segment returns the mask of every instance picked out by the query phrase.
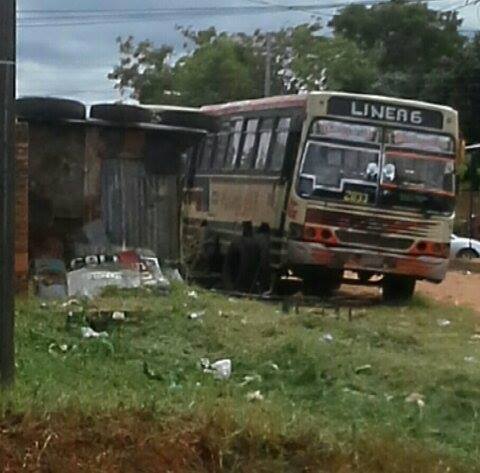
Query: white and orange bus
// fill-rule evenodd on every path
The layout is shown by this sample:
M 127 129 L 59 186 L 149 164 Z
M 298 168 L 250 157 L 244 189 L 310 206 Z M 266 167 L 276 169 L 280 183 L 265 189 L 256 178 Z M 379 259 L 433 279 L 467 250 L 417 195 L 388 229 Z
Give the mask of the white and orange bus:
M 455 199 L 455 165 L 460 149 L 457 112 L 449 107 L 398 98 L 332 92 L 317 92 L 303 95 L 275 97 L 202 107 L 202 112 L 217 119 L 217 130 L 207 134 L 190 165 L 182 210 L 182 237 L 183 259 L 187 266 L 203 265 L 203 269 L 221 271 L 226 285 L 237 290 L 266 290 L 271 280 L 288 272 L 303 278 L 305 291 L 311 294 L 327 294 L 345 282 L 344 271 L 357 275 L 351 282 L 368 283 L 376 274 L 386 300 L 406 300 L 413 294 L 416 280 L 442 281 L 447 269 Z

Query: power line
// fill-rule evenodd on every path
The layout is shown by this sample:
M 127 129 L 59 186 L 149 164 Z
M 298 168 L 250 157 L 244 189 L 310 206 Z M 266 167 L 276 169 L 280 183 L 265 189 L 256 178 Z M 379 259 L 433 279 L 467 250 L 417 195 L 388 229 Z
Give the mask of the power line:
M 290 5 L 280 4 L 265 0 L 245 0 L 256 5 L 228 7 L 217 7 L 159 8 L 131 9 L 58 9 L 42 10 L 38 9 L 20 10 L 17 16 L 18 26 L 22 28 L 34 27 L 73 26 L 126 23 L 167 20 L 183 17 L 242 15 L 289 12 L 293 11 L 320 16 L 333 16 L 323 10 L 334 10 L 352 5 L 371 6 L 385 3 L 385 0 L 362 0 L 350 2 L 336 2 L 320 5 L 316 4 Z M 455 6 L 459 9 L 470 5 L 470 4 Z M 416 3 L 418 0 L 406 0 L 410 3 Z M 430 2 L 438 2 L 447 0 L 430 0 Z

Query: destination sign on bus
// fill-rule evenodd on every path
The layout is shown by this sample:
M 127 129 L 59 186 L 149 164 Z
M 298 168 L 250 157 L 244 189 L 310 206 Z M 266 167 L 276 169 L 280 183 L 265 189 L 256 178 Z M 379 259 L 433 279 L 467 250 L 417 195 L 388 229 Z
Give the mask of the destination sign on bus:
M 441 129 L 443 125 L 443 118 L 442 113 L 438 111 L 374 101 L 369 101 L 352 98 L 338 97 L 331 97 L 328 102 L 327 113 L 332 115 L 371 120 L 387 122 L 420 127 Z

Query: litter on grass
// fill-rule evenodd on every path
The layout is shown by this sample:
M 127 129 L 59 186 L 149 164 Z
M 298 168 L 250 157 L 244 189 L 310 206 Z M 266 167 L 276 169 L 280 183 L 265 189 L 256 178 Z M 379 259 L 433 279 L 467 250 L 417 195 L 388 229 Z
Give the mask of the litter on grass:
M 202 312 L 193 312 L 188 315 L 188 318 L 191 320 L 201 320 L 205 314 L 207 312 L 203 311 L 200 311 Z
M 262 394 L 259 390 L 258 390 L 251 392 L 247 393 L 246 397 L 248 402 L 253 402 L 262 401 L 264 400 L 264 396 Z
M 213 374 L 214 378 L 221 380 L 226 380 L 230 378 L 232 370 L 232 363 L 230 359 L 225 359 L 219 360 L 211 364 L 207 358 L 203 358 L 199 361 L 204 373 L 209 373 Z
M 87 339 L 94 338 L 106 338 L 108 337 L 108 333 L 103 331 L 104 332 L 98 332 L 94 330 L 90 327 L 81 327 L 81 331 L 82 337 Z
M 447 327 L 451 325 L 451 321 L 447 319 L 438 319 L 437 322 L 438 326 L 443 327 Z
M 323 341 L 329 343 L 333 342 L 334 340 L 333 334 L 327 333 L 323 335 Z
M 112 320 L 119 321 L 124 321 L 126 320 L 126 316 L 125 312 L 120 311 L 116 311 L 112 313 Z
M 372 366 L 370 364 L 367 364 L 360 366 L 355 369 L 355 373 L 358 374 L 359 374 L 371 371 L 372 370 Z
M 425 406 L 425 396 L 419 393 L 415 392 L 414 392 L 405 398 L 405 402 L 408 403 L 415 404 L 420 408 L 426 407 Z

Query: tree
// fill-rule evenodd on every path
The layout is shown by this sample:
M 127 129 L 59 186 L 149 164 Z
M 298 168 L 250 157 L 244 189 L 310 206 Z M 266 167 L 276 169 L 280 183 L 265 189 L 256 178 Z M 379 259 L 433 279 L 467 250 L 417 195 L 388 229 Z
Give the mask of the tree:
M 364 53 L 351 41 L 345 38 L 326 38 L 319 35 L 320 24 L 310 24 L 281 30 L 275 33 L 255 32 L 251 35 L 219 33 L 213 28 L 205 30 L 180 29 L 185 39 L 183 54 L 172 64 L 173 49 L 165 45 L 157 48 L 148 40 L 135 45 L 131 36 L 124 40 L 118 39 L 121 61 L 107 77 L 116 82 L 115 86 L 123 96 L 132 90 L 131 97 L 146 103 L 173 103 L 192 106 L 225 101 L 261 97 L 264 91 L 265 70 L 267 58 L 267 47 L 270 51 L 272 75 L 271 94 L 296 93 L 300 90 L 314 90 L 325 87 L 360 92 L 368 91 L 377 74 L 376 64 L 370 56 Z
M 410 2 L 406 0 L 393 0 L 370 7 L 362 5 L 350 5 L 332 19 L 329 25 L 333 28 L 335 36 L 341 36 L 355 42 L 362 51 L 376 58 L 377 64 L 381 73 L 372 88 L 372 92 L 390 95 L 438 101 L 445 98 L 445 90 L 443 86 L 451 81 L 455 60 L 462 52 L 465 41 L 458 30 L 461 22 L 456 12 L 441 12 L 427 8 L 427 4 Z

